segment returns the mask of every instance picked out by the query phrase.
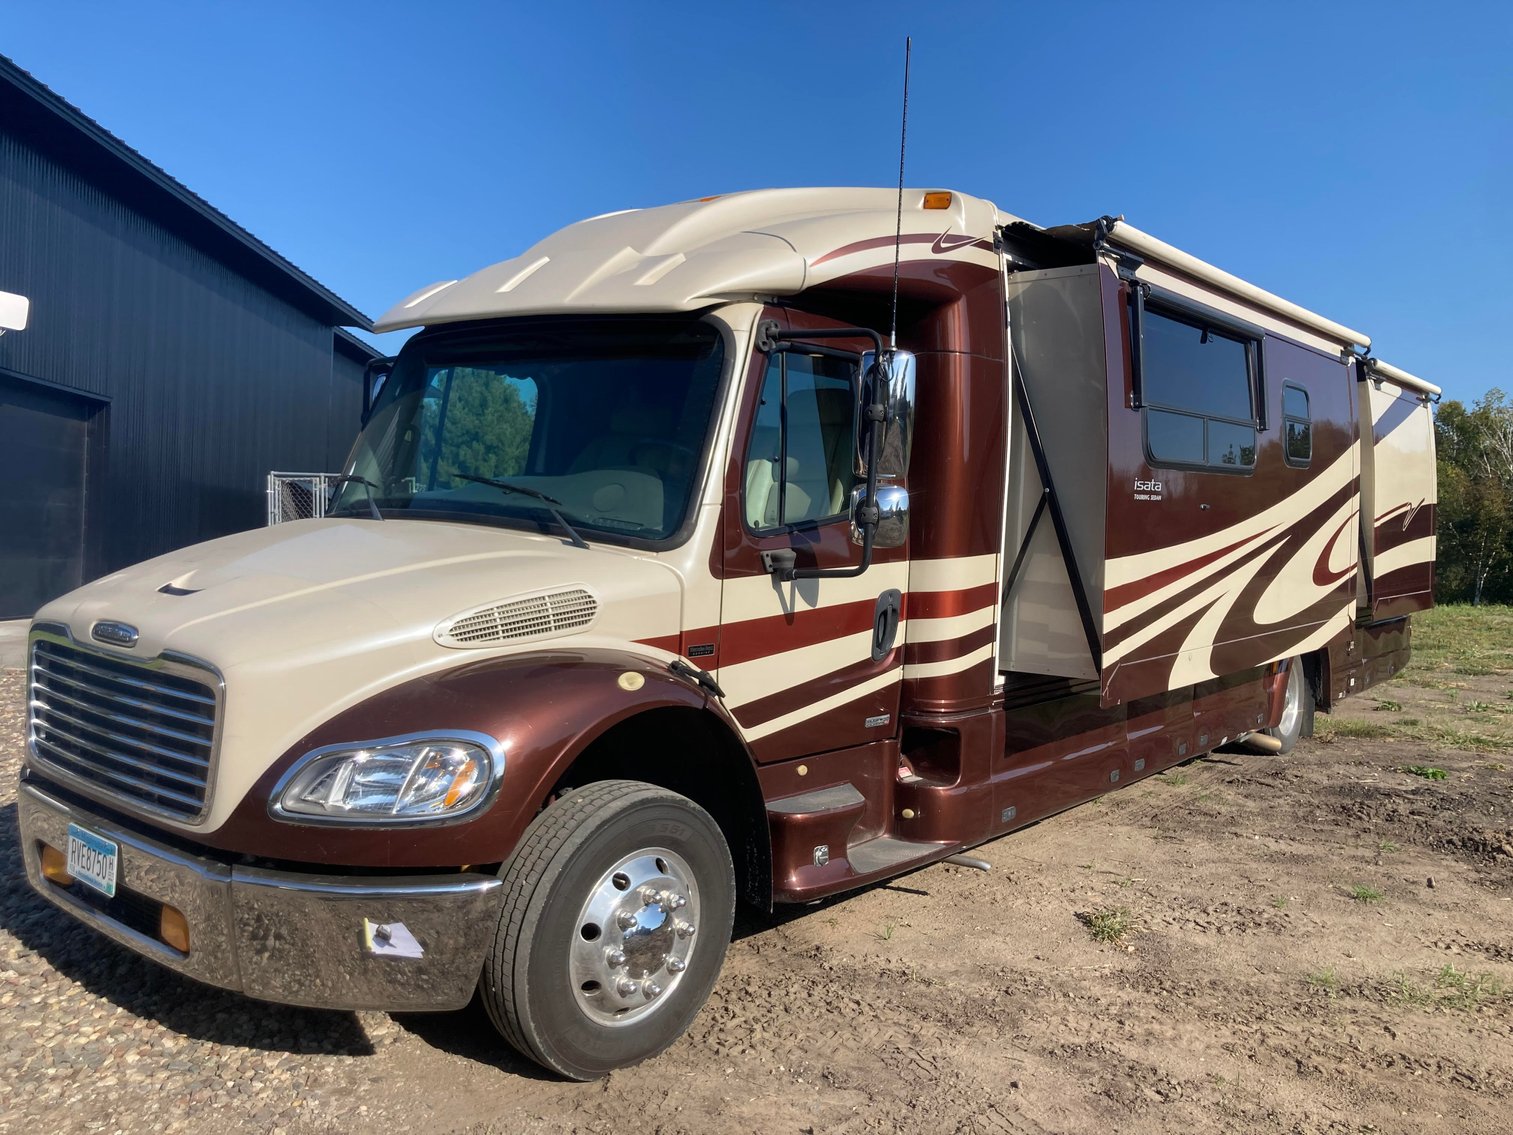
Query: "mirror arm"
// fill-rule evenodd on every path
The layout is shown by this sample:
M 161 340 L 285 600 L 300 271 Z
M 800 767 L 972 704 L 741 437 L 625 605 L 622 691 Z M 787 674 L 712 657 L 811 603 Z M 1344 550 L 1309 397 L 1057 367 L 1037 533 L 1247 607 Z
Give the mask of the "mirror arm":
M 811 339 L 838 338 L 867 338 L 873 340 L 879 357 L 884 353 L 881 334 L 869 328 L 852 327 L 813 329 L 793 331 L 783 331 L 775 320 L 767 320 L 758 325 L 757 349 L 765 353 L 788 349 L 795 345 Z

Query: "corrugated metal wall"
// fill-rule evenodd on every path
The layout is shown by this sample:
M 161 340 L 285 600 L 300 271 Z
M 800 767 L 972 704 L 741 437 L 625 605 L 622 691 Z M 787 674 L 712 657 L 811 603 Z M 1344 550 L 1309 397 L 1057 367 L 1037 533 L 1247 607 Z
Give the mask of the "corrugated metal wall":
M 0 122 L 0 288 L 31 297 L 31 323 L 25 331 L 0 336 L 0 368 L 110 399 L 107 416 L 108 465 L 90 518 L 100 527 L 98 555 L 88 574 L 97 574 L 195 541 L 258 525 L 264 517 L 264 477 L 270 469 L 326 470 L 337 467 L 359 424 L 362 364 L 348 351 L 333 351 L 333 328 L 248 280 L 98 187 L 6 132 Z

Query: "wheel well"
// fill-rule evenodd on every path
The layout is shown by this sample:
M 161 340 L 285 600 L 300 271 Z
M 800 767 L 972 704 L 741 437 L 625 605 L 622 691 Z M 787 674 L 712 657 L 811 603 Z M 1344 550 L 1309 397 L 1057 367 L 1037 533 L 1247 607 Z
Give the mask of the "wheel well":
M 1310 705 L 1315 708 L 1325 705 L 1325 695 L 1324 668 L 1326 661 L 1326 652 L 1320 651 L 1303 655 L 1302 659 L 1303 673 L 1306 685 L 1306 696 Z M 1310 712 L 1304 716 L 1303 737 L 1313 737 L 1313 716 Z
M 614 726 L 582 752 L 553 787 L 552 796 L 599 780 L 626 779 L 646 782 L 684 795 L 708 811 L 724 833 L 734 863 L 738 895 L 763 910 L 771 908 L 771 857 L 765 807 L 754 768 L 743 747 L 726 726 L 708 712 L 689 708 L 669 707 L 646 711 Z

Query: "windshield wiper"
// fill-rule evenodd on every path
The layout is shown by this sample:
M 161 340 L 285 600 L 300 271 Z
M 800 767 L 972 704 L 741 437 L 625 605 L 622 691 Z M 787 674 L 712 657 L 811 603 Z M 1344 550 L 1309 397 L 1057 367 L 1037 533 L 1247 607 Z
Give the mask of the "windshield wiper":
M 365 489 L 367 502 L 371 518 L 381 521 L 385 519 L 382 515 L 375 501 L 373 491 L 381 487 L 367 478 L 353 474 L 349 474 L 332 477 L 328 479 L 328 484 L 333 486 L 348 483 L 356 483 L 362 485 Z
M 534 488 L 512 484 L 501 480 L 469 474 L 464 472 L 454 472 L 453 476 L 467 481 L 487 485 L 508 493 L 519 494 L 539 500 L 545 504 L 548 510 L 568 534 L 573 544 L 581 548 L 588 549 L 588 544 L 560 511 L 561 501 Z

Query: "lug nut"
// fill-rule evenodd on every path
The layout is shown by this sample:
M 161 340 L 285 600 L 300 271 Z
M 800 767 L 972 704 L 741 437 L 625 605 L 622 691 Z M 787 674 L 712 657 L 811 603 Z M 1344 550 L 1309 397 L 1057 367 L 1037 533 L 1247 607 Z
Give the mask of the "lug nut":
M 648 980 L 643 987 L 643 993 L 647 999 L 652 999 L 658 996 L 662 993 L 662 987 L 656 983 Z
M 644 905 L 649 906 L 657 904 L 660 896 L 653 888 L 648 886 L 641 889 L 639 893 Z
M 687 900 L 685 896 L 675 894 L 672 896 L 668 905 L 670 910 L 677 910 L 682 908 L 687 905 Z
M 616 992 L 622 997 L 630 997 L 636 994 L 640 988 L 640 983 L 634 980 L 628 979 L 620 979 L 616 985 Z
M 673 973 L 680 973 L 687 969 L 687 963 L 683 959 L 674 957 L 668 959 L 666 963 L 666 968 Z
M 627 960 L 625 953 L 621 950 L 617 949 L 611 949 L 606 952 L 606 961 L 608 965 L 614 968 L 618 968 L 625 965 Z
M 676 925 L 676 932 L 679 938 L 686 938 L 692 936 L 695 932 L 695 928 L 693 924 L 685 921 L 679 921 Z
M 630 930 L 636 927 L 639 921 L 638 917 L 634 912 L 628 911 L 621 911 L 616 918 L 617 926 L 622 930 Z

